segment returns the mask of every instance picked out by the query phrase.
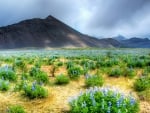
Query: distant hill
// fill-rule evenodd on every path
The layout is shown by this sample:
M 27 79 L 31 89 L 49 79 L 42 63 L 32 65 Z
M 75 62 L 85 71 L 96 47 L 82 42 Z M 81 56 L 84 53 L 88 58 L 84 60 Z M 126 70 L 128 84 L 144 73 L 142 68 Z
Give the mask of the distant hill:
M 120 35 L 119 35 L 115 37 L 111 37 L 114 39 L 118 41 L 126 40 L 126 38 L 124 36 Z
M 36 47 L 41 48 L 45 48 L 49 47 L 52 48 L 79 47 L 121 47 L 122 45 L 117 41 L 113 39 L 99 39 L 89 36 L 83 34 L 75 30 L 57 19 L 52 16 L 48 16 L 47 18 L 43 19 L 36 18 L 22 21 L 16 24 L 11 25 L 4 27 L 0 27 L 0 49 L 6 49 L 25 48 Z
M 140 38 L 134 37 L 132 38 L 120 41 L 120 43 L 126 47 L 135 48 L 150 48 L 150 39 L 146 38 Z

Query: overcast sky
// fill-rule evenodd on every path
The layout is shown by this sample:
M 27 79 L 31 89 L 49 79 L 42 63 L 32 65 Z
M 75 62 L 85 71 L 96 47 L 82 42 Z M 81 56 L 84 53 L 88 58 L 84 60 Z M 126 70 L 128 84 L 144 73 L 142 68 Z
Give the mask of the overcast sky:
M 35 18 L 36 17 L 40 18 L 44 18 L 48 16 L 48 15 L 52 15 L 57 18 L 74 28 L 83 33 L 94 36 L 99 37 L 111 37 L 119 34 L 123 35 L 127 37 L 131 37 L 135 36 L 142 37 L 150 36 L 150 0 L 0 0 L 0 26 L 4 26 L 19 22 L 19 21 L 27 19 Z

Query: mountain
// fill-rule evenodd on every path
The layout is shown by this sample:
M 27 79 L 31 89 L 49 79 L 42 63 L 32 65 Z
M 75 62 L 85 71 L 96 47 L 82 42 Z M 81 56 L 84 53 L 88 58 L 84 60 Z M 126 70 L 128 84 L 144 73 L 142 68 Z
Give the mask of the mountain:
M 133 48 L 150 48 L 150 39 L 146 38 L 140 38 L 134 37 L 132 38 L 120 41 L 120 43 L 126 47 Z
M 47 18 L 43 19 L 36 18 L 22 21 L 18 23 L 11 25 L 3 27 L 0 27 L 0 49 L 5 49 L 24 48 L 28 48 L 32 47 L 45 48 L 49 47 L 50 48 L 55 48 L 74 47 L 120 47 L 121 45 L 119 42 L 113 39 L 99 39 L 86 35 L 83 34 L 75 30 L 52 16 L 48 16 Z
M 119 35 L 115 37 L 111 37 L 114 39 L 118 41 L 126 40 L 126 38 L 124 36 L 120 35 Z

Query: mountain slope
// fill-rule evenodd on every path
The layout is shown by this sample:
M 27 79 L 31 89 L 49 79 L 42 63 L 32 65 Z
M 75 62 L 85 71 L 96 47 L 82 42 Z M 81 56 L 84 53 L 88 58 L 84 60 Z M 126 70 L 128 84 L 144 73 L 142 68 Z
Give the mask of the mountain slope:
M 120 43 L 122 43 L 125 47 L 136 48 L 150 48 L 150 39 L 146 38 L 140 38 L 134 37 L 132 38 L 120 41 Z
M 39 19 L 37 18 L 23 21 L 19 23 L 0 28 L 0 49 L 22 48 L 31 47 L 43 47 L 41 48 L 49 47 L 53 48 L 54 47 L 58 48 L 59 47 L 120 47 L 119 41 L 118 44 L 116 45 L 113 45 L 113 41 L 116 44 L 116 41 L 112 39 L 113 40 L 103 40 L 103 41 L 96 38 L 85 35 L 73 29 L 67 25 L 63 23 L 57 19 L 51 16 L 46 17 L 48 18 L 43 19 Z

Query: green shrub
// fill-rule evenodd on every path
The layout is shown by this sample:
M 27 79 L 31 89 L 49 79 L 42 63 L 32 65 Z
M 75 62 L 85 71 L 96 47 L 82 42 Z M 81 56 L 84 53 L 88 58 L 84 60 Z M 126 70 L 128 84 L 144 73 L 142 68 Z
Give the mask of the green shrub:
M 138 113 L 139 111 L 139 105 L 135 98 L 131 96 L 132 95 L 126 96 L 125 94 L 118 92 L 119 91 L 115 89 L 101 88 L 96 87 L 92 88 L 88 89 L 90 90 L 86 90 L 86 92 L 82 93 L 76 97 L 72 98 L 69 100 L 69 104 L 71 108 L 70 113 Z
M 35 76 L 40 72 L 40 68 L 34 67 L 33 66 L 29 72 L 30 76 Z
M 19 59 L 17 59 L 17 61 L 16 59 L 13 65 L 13 66 L 17 67 L 22 70 L 26 70 L 26 65 L 24 61 Z
M 60 60 L 57 64 L 57 66 L 63 66 L 63 62 L 60 62 Z
M 5 66 L 6 67 L 1 67 L 0 70 L 0 78 L 3 78 L 5 80 L 16 81 L 17 77 L 15 73 L 11 67 Z
M 122 75 L 123 73 L 121 69 L 122 68 L 113 68 L 112 70 L 108 72 L 108 75 L 114 77 L 118 77 Z
M 6 113 L 26 113 L 23 107 L 19 105 L 12 105 L 14 106 L 10 106 L 8 109 L 8 112 Z
M 36 79 L 38 83 L 43 83 L 47 84 L 49 82 L 49 78 L 47 74 L 48 73 L 46 73 L 42 71 L 41 70 L 38 74 L 37 72 L 37 76 L 36 74 L 35 79 Z
M 30 78 L 29 74 L 27 73 L 22 73 L 21 75 L 21 79 L 24 80 L 29 80 Z
M 126 68 L 124 71 L 124 76 L 131 78 L 132 78 L 137 75 L 136 74 L 136 73 L 133 68 Z
M 25 88 L 23 88 L 25 96 L 26 96 L 31 99 L 38 98 L 44 98 L 48 96 L 48 91 L 46 89 L 39 85 L 35 82 L 33 82 L 32 85 L 27 85 L 23 87 Z
M 35 61 L 37 62 L 33 65 L 37 68 L 41 68 L 42 63 L 40 62 L 42 61 Z
M 137 91 L 143 91 L 150 87 L 150 77 L 146 76 L 141 76 L 140 78 L 136 79 L 135 83 L 134 84 L 134 89 Z
M 87 87 L 89 87 L 93 86 L 91 87 L 96 86 L 102 86 L 104 82 L 103 77 L 102 76 L 94 75 L 92 75 L 94 76 L 86 74 L 86 78 L 85 83 Z
M 66 76 L 62 74 L 57 76 L 56 77 L 55 83 L 59 85 L 66 84 L 68 84 L 70 80 L 69 77 Z
M 72 67 L 68 69 L 68 74 L 71 79 L 78 79 L 82 73 L 82 72 L 80 68 L 81 67 Z
M 6 81 L 2 79 L 0 79 L 0 90 L 3 91 L 7 91 L 9 88 L 9 81 Z
M 141 68 L 145 66 L 146 64 L 144 60 L 136 59 L 132 59 L 134 58 L 130 59 L 127 63 L 128 68 L 129 67 L 134 67 L 132 68 L 137 67 Z
M 147 90 L 140 92 L 138 92 L 138 97 L 139 95 L 140 100 L 149 101 L 150 103 L 150 90 L 148 88 Z
M 70 61 L 69 61 L 65 64 L 67 65 L 67 69 L 74 67 L 74 62 Z

